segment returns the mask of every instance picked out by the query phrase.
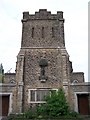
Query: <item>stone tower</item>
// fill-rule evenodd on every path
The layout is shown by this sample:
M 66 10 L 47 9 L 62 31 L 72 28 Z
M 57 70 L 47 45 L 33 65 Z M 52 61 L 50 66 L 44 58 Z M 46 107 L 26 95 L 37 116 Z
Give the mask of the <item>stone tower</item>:
M 21 48 L 19 53 L 17 57 L 16 72 L 16 80 L 17 86 L 14 92 L 14 102 L 13 111 L 19 113 L 23 112 L 24 111 L 30 107 L 36 104 L 42 103 L 42 95 L 40 94 L 46 94 L 49 90 L 53 89 L 54 90 L 58 89 L 62 87 L 64 88 L 67 98 L 68 101 L 70 101 L 70 94 L 69 87 L 70 79 L 70 75 L 72 71 L 71 63 L 69 60 L 69 56 L 67 52 L 65 47 L 64 28 L 64 23 L 63 12 L 58 10 L 57 14 L 51 14 L 51 12 L 46 10 L 47 9 L 40 9 L 39 12 L 35 12 L 35 14 L 29 14 L 29 12 L 23 12 L 22 27 L 22 37 Z

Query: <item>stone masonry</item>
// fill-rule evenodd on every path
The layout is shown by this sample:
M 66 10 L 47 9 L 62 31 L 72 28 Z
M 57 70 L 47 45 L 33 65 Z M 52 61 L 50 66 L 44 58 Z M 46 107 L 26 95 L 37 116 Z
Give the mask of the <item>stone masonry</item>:
M 40 88 L 54 88 L 52 89 L 58 88 L 58 89 L 62 87 L 66 90 L 65 91 L 67 98 L 68 102 L 72 101 L 71 100 L 70 89 L 70 76 L 71 70 L 70 65 L 69 56 L 67 52 L 65 47 L 64 30 L 64 22 L 63 13 L 62 11 L 58 11 L 57 14 L 52 14 L 45 9 L 40 9 L 39 12 L 36 12 L 35 15 L 30 15 L 29 12 L 25 12 L 23 13 L 22 26 L 22 36 L 21 49 L 18 55 L 16 72 L 17 90 L 17 98 L 16 108 L 17 112 L 22 112 L 30 107 L 30 103 L 28 103 L 28 91 L 29 89 Z M 48 65 L 45 69 L 45 73 L 48 78 L 47 79 L 43 84 L 39 79 L 40 75 L 40 69 L 39 63 L 41 59 L 46 59 L 48 63 Z
M 16 68 L 16 73 L 11 75 L 5 74 L 5 78 L 4 82 L 8 84 L 9 83 L 13 84 L 14 86 L 13 90 L 12 91 L 13 96 L 12 105 L 12 113 L 21 113 L 27 110 L 32 106 L 38 104 L 38 102 L 31 102 L 30 99 L 30 90 L 45 89 L 57 89 L 62 88 L 64 89 L 67 100 L 72 110 L 76 110 L 78 112 L 75 101 L 77 93 L 80 92 L 88 93 L 88 89 L 90 89 L 90 85 L 85 83 L 84 78 L 84 73 L 82 72 L 73 72 L 72 62 L 69 59 L 69 55 L 67 51 L 65 46 L 64 29 L 64 23 L 63 12 L 59 11 L 55 14 L 51 14 L 51 12 L 46 9 L 40 9 L 39 12 L 35 12 L 35 14 L 29 14 L 29 12 L 23 12 L 22 27 L 22 35 L 21 48 L 19 52 L 17 57 Z M 11 81 L 9 81 L 9 77 L 10 78 Z M 8 89 L 7 92 L 8 94 Z
M 29 12 L 25 12 L 23 13 L 22 26 L 22 38 L 21 49 L 18 55 L 17 66 L 16 70 L 17 92 L 17 99 L 18 103 L 15 105 L 18 112 L 21 112 L 25 110 L 30 106 L 28 102 L 28 91 L 29 89 L 40 88 L 61 88 L 65 83 L 69 85 L 67 87 L 63 87 L 66 89 L 66 91 L 69 91 L 69 86 L 70 79 L 69 77 L 70 71 L 68 67 L 69 65 L 69 56 L 65 48 L 64 33 L 64 22 L 63 13 L 62 11 L 58 11 L 57 14 L 52 14 L 45 9 L 42 9 L 38 11 L 40 12 L 36 12 L 35 15 L 29 15 Z M 43 83 L 39 80 L 40 74 L 40 69 L 39 63 L 41 59 L 46 59 L 48 63 L 48 65 L 45 69 L 45 75 L 47 76 L 47 80 Z M 70 98 L 69 92 L 66 93 L 66 94 L 66 95 L 69 100 Z

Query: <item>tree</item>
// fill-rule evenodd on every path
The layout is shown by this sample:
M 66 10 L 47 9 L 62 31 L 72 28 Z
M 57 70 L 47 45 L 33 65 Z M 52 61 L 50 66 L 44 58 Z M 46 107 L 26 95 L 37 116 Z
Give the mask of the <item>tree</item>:
M 55 117 L 67 115 L 69 112 L 69 107 L 64 93 L 63 89 L 59 89 L 58 91 L 51 91 L 51 94 L 47 96 L 46 96 L 45 100 L 47 101 L 45 102 L 47 103 L 43 104 L 37 108 L 38 114 L 42 116 L 46 116 L 44 115 L 49 116 Z

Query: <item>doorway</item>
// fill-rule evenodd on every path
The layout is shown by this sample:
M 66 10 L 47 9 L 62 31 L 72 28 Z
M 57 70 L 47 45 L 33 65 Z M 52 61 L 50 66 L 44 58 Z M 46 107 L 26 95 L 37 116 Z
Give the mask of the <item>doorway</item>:
M 1 112 L 0 112 L 0 116 L 7 116 L 9 112 L 9 101 L 10 95 L 1 95 L 0 98 L 0 111 L 3 111 Z
M 89 101 L 89 94 L 77 94 L 78 106 L 78 112 L 82 115 L 89 115 L 90 114 Z

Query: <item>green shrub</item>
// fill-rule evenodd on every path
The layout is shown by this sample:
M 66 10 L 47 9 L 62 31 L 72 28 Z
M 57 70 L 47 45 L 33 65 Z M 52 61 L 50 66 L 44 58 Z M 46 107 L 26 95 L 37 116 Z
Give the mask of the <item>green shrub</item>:
M 8 120 L 23 120 L 24 117 L 25 119 L 24 114 L 11 114 L 8 116 Z
M 38 107 L 37 110 L 38 114 L 42 116 L 56 117 L 61 116 L 67 115 L 69 112 L 69 106 L 66 100 L 64 92 L 62 89 L 58 89 L 60 90 L 56 92 L 57 91 L 51 91 L 51 95 L 46 96 L 45 101 L 46 99 L 46 104 L 40 104 L 42 105 Z
M 8 116 L 8 120 L 13 120 L 13 119 L 15 115 L 16 114 L 11 114 Z
M 30 109 L 24 113 L 23 114 L 19 114 L 14 116 L 11 116 L 11 118 L 7 120 L 16 120 L 23 119 L 21 120 L 33 119 L 31 120 L 38 119 L 45 119 L 43 118 L 47 119 L 49 118 L 54 119 L 52 118 L 57 119 L 61 118 L 64 119 L 73 118 L 77 118 L 78 116 L 78 114 L 76 112 L 72 111 L 70 111 L 69 106 L 66 99 L 63 89 L 59 89 L 56 93 L 56 91 L 51 91 L 51 94 L 45 97 L 46 103 L 43 103 L 38 106 L 34 108 Z
M 24 113 L 24 118 L 28 119 L 32 119 L 36 118 L 37 114 L 36 115 L 36 111 L 34 111 L 31 109 L 29 110 L 28 111 Z
M 70 111 L 69 115 L 72 117 L 78 117 L 80 115 L 78 113 L 74 111 Z

